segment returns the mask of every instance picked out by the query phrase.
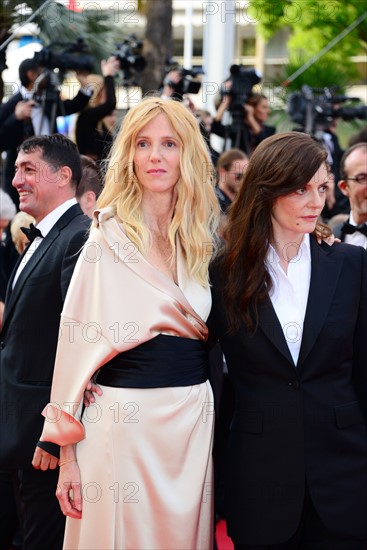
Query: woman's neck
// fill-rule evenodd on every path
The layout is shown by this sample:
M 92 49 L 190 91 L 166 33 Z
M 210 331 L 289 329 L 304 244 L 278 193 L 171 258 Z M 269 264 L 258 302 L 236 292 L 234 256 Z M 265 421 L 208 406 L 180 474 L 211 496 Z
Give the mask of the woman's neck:
M 158 233 L 163 237 L 168 238 L 168 232 L 174 213 L 176 198 L 172 196 L 159 195 L 155 194 L 148 197 L 143 197 L 142 206 L 144 221 L 149 229 L 153 233 Z
M 304 238 L 304 234 L 301 233 L 299 234 L 286 235 L 277 233 L 279 234 L 274 234 L 271 244 L 275 250 L 279 258 L 280 265 L 285 273 L 287 274 L 289 263 L 299 254 L 299 250 Z

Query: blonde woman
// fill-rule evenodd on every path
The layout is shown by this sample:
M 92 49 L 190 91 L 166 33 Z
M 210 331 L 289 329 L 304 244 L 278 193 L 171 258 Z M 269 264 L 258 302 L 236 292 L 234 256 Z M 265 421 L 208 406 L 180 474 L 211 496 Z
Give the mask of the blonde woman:
M 63 311 L 51 401 L 43 413 L 46 418 L 41 440 L 61 445 L 59 482 L 57 493 L 62 511 L 68 516 L 64 549 L 116 549 L 207 550 L 212 547 L 212 476 L 213 396 L 208 380 L 205 347 L 208 331 L 205 323 L 211 307 L 208 269 L 218 217 L 218 211 L 209 156 L 195 117 L 179 101 L 149 97 L 128 112 L 111 151 L 104 189 L 98 201 L 93 228 L 75 270 Z M 93 374 L 103 392 L 79 419 L 84 390 Z M 41 448 L 37 448 L 33 464 L 43 469 Z
M 31 216 L 25 212 L 19 211 L 14 217 L 11 223 L 10 229 L 12 240 L 17 251 L 19 255 L 23 253 L 26 247 L 29 242 L 27 236 L 22 230 L 23 227 L 29 228 L 30 224 L 35 223 L 35 219 Z

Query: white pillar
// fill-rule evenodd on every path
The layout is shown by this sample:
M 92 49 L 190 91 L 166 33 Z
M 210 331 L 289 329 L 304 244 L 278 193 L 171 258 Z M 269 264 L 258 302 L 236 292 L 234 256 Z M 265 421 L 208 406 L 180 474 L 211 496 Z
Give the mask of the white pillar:
M 184 49 L 184 61 L 183 66 L 187 69 L 192 69 L 193 44 L 193 6 L 191 0 L 186 0 L 185 19 Z
M 202 18 L 204 30 L 203 50 L 204 64 L 203 68 L 205 72 L 201 92 L 203 106 L 213 114 L 215 113 L 214 99 L 220 90 L 221 83 L 230 75 L 229 71 L 230 67 L 233 63 L 236 19 L 236 4 L 235 0 L 209 0 L 202 2 Z

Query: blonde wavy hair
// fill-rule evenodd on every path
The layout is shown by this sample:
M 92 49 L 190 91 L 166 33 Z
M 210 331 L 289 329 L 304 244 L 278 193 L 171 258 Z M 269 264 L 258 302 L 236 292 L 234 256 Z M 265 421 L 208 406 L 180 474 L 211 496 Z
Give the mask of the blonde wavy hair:
M 143 127 L 160 114 L 164 114 L 168 119 L 180 143 L 180 170 L 181 176 L 177 183 L 178 198 L 169 230 L 169 239 L 172 249 L 172 259 L 175 254 L 175 237 L 179 238 L 187 263 L 189 275 L 203 286 L 208 286 L 208 265 L 214 250 L 215 234 L 219 218 L 219 208 L 214 189 L 215 180 L 213 168 L 207 148 L 194 115 L 181 103 L 175 100 L 150 97 L 144 99 L 127 113 L 112 147 L 106 169 L 105 186 L 97 204 L 97 208 L 112 207 L 118 220 L 123 223 L 127 235 L 144 255 L 149 248 L 151 237 L 149 229 L 145 224 L 140 206 L 143 192 L 142 187 L 135 174 L 133 161 L 137 136 Z

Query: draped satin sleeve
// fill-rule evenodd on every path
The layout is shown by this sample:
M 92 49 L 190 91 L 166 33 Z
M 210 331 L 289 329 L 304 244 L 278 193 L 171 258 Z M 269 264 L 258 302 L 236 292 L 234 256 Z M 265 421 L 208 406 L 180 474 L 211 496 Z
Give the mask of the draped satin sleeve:
M 60 329 L 51 393 L 51 400 L 42 413 L 45 418 L 41 441 L 49 441 L 62 446 L 80 441 L 85 437 L 84 430 L 79 418 L 84 389 L 96 371 L 118 354 L 138 346 L 160 334 L 165 334 L 203 340 L 207 339 L 208 331 L 204 321 L 193 309 L 178 286 L 150 264 L 145 259 L 129 240 L 109 208 L 97 212 L 98 224 L 92 231 L 78 259 L 70 284 L 61 316 Z

